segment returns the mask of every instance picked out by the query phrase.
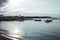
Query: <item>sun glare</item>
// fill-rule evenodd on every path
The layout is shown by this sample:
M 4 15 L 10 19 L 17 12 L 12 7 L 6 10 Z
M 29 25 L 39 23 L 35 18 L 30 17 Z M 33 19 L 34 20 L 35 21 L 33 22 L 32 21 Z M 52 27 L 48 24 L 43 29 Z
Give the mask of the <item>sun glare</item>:
M 9 0 L 9 4 L 13 6 L 17 6 L 22 4 L 26 1 L 24 0 Z
M 21 3 L 25 1 L 26 0 L 10 0 L 8 1 L 12 4 Z
M 5 10 L 9 11 L 13 11 L 17 10 L 23 6 L 26 1 L 27 0 L 8 0 L 8 4 L 6 8 L 8 8 Z
M 8 0 L 8 3 L 6 7 L 5 6 L 6 10 L 7 11 L 11 12 L 11 11 L 15 12 L 13 11 L 20 11 L 23 7 L 23 5 L 24 7 L 27 2 L 30 2 L 30 0 Z

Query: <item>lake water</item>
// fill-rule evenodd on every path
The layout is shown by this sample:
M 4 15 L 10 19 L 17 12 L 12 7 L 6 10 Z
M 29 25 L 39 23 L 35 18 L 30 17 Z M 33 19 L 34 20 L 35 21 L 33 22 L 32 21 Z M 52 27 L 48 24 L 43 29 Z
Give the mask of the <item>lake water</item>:
M 32 21 L 32 20 L 30 21 L 28 20 L 28 21 L 2 21 L 2 22 L 0 22 L 0 35 L 7 38 L 6 38 L 13 39 L 13 40 L 60 40 L 60 20 L 54 20 L 52 22 L 49 23 L 47 23 L 43 21 L 38 22 L 38 21 Z M 7 40 L 7 39 L 4 39 L 4 40 Z M 3 40 L 1 39 L 1 40 Z M 0 37 L 1 38 L 1 37 Z

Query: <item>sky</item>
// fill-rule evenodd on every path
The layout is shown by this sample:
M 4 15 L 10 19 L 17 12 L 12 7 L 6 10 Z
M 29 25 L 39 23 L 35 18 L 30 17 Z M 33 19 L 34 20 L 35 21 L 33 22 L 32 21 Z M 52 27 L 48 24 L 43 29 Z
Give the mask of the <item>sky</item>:
M 8 0 L 6 1 L 2 0 L 4 1 L 0 0 L 0 8 L 1 10 L 0 11 L 4 11 L 13 12 L 16 14 L 21 14 L 21 13 L 24 14 L 22 13 L 27 14 L 34 14 L 32 15 L 37 14 L 59 14 L 60 12 L 60 0 Z M 15 13 L 16 11 L 17 13 Z M 18 13 L 19 11 L 20 13 Z M 6 14 L 8 14 L 7 12 Z M 9 14 L 11 14 L 10 12 Z M 8 1 L 8 2 L 7 3 L 7 1 Z
M 6 4 L 7 0 L 0 0 L 0 7 L 2 7 Z

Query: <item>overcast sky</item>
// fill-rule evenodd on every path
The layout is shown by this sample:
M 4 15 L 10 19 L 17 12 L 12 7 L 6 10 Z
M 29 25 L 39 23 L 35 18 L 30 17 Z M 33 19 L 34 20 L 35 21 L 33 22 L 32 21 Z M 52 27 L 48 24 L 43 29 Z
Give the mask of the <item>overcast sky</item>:
M 60 13 L 60 0 L 29 0 L 29 1 L 28 0 L 23 0 L 19 5 L 17 0 L 17 2 L 16 1 L 13 1 L 16 2 L 14 5 L 7 6 L 6 8 L 2 9 L 6 11 L 7 10 L 11 11 L 12 10 L 12 11 L 22 11 L 22 12 L 27 12 L 27 13 Z M 3 6 L 2 6 L 2 3 L 6 2 L 4 0 L 2 1 L 2 0 L 0 0 L 0 6 L 2 8 Z M 16 6 L 15 8 L 14 6 Z M 9 3 L 6 3 L 9 4 Z M 4 2 L 3 1 L 4 1 Z M 1 6 L 2 6 L 2 7 Z

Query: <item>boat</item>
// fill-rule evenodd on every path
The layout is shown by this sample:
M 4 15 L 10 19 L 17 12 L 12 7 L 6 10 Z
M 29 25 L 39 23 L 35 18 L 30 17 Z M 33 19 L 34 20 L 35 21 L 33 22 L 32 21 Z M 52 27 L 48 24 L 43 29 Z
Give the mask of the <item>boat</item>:
M 52 22 L 52 20 L 47 20 L 44 22 L 48 22 L 46 23 Z
M 43 21 L 41 20 L 33 20 L 36 21 Z

